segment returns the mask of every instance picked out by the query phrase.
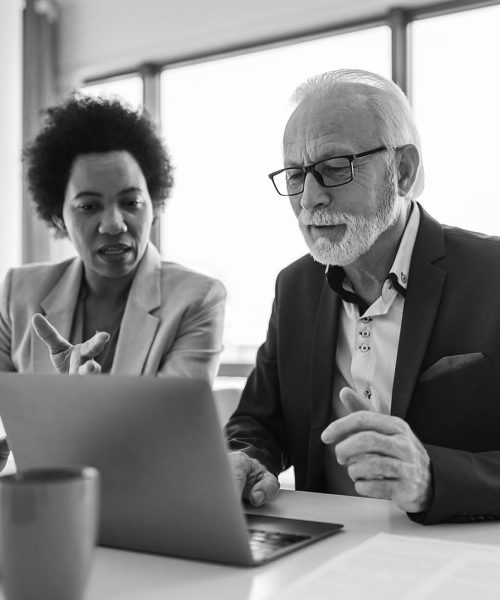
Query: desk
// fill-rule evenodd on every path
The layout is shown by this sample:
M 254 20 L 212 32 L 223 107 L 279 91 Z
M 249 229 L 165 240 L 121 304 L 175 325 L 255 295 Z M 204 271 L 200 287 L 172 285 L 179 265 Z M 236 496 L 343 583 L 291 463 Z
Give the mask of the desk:
M 379 532 L 498 545 L 500 541 L 500 523 L 450 524 L 423 527 L 414 523 L 389 501 L 282 490 L 276 501 L 263 509 L 254 509 L 250 512 L 304 519 L 321 520 L 344 523 L 344 531 L 264 566 L 255 568 L 242 568 L 101 548 L 97 548 L 86 594 L 84 600 L 164 600 L 168 598 L 179 600 L 258 600 L 269 598 L 285 584 L 289 584 L 337 554 L 355 546 Z M 0 591 L 0 600 L 5 599 Z

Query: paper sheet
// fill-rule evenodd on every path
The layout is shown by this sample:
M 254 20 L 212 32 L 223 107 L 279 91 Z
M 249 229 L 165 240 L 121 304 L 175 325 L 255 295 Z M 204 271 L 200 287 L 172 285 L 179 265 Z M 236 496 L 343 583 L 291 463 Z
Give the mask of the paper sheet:
M 500 600 L 500 547 L 447 541 L 430 538 L 411 537 L 385 534 L 378 534 L 357 547 L 334 558 L 290 586 L 283 589 L 277 600 L 459 600 Z

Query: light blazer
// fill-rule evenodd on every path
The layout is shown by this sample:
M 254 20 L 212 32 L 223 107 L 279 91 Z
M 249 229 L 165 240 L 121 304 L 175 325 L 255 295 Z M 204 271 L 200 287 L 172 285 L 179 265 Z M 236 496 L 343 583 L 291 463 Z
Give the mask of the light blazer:
M 425 514 L 409 515 L 415 520 L 426 523 L 500 518 L 500 239 L 440 225 L 420 207 L 421 218 L 411 262 L 394 378 L 391 413 L 406 420 L 426 447 L 431 459 L 433 494 L 430 508 Z M 256 366 L 247 383 L 239 406 L 226 428 L 232 449 L 242 449 L 262 462 L 274 473 L 294 464 L 297 489 L 325 492 L 324 447 L 319 436 L 330 421 L 338 319 L 341 301 L 325 282 L 324 267 L 306 256 L 286 268 L 277 279 L 275 299 L 266 342 L 259 349 Z M 461 357 L 444 360 L 445 369 L 431 368 L 443 357 Z M 473 355 L 470 362 L 462 360 L 463 355 Z
M 112 367 L 111 374 L 178 376 L 207 379 L 211 383 L 216 373 L 221 346 L 226 291 L 220 282 L 174 263 L 162 261 L 155 247 L 149 244 L 132 283 L 124 312 Z M 79 257 L 56 264 L 33 264 L 9 270 L 0 292 L 0 370 L 37 373 L 53 373 L 54 369 L 45 343 L 38 338 L 31 324 L 31 317 L 36 312 L 43 313 L 65 338 L 69 338 L 80 288 L 83 266 Z

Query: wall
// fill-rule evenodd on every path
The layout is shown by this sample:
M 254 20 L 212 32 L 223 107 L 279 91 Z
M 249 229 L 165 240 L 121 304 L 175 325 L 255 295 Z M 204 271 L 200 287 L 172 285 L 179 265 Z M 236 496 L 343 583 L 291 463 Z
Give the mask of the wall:
M 0 281 L 4 276 L 9 267 L 19 265 L 21 258 L 21 169 L 20 162 L 22 126 L 21 120 L 22 116 L 21 90 L 22 86 L 22 0 L 0 0 L 0 81 L 2 85 L 2 91 L 0 95 L 0 179 L 1 183 L 0 196 L 1 215 L 0 224 Z
M 85 78 L 132 68 L 146 61 L 170 61 L 195 54 L 204 53 L 226 47 L 268 39 L 310 29 L 331 26 L 367 17 L 383 15 L 391 6 L 416 6 L 433 3 L 427 0 L 191 0 L 58 0 L 61 10 L 61 28 L 60 47 L 62 80 L 65 91 Z

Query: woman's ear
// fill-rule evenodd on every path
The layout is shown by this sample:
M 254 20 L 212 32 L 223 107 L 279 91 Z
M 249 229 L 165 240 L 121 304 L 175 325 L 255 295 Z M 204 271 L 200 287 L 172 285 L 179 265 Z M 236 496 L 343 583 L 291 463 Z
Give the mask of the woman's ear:
M 62 218 L 56 215 L 52 216 L 52 221 L 53 223 L 59 231 L 60 232 L 64 234 L 68 234 L 67 233 L 66 227 Z
M 160 215 L 161 209 L 157 204 L 154 204 L 153 207 L 153 216 L 152 225 L 155 225 Z

